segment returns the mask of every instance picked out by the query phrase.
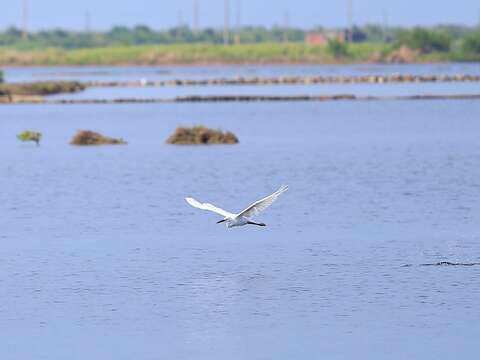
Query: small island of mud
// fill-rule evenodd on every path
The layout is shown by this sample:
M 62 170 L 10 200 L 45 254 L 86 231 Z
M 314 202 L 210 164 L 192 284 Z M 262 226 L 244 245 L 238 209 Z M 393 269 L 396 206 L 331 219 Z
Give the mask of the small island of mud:
M 195 126 L 190 128 L 186 127 L 178 127 L 172 135 L 165 141 L 169 144 L 184 145 L 195 145 L 202 144 L 206 145 L 213 144 L 237 144 L 239 141 L 237 137 L 232 133 L 228 131 L 224 132 L 220 130 L 210 129 L 203 126 Z
M 118 145 L 127 144 L 127 142 L 120 138 L 115 138 L 104 136 L 96 132 L 88 130 L 80 130 L 75 134 L 70 143 L 72 145 L 88 146 L 89 145 Z

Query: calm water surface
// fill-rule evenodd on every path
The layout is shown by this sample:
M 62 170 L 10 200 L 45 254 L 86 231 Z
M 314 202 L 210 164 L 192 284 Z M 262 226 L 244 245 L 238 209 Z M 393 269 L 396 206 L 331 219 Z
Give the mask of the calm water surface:
M 24 105 L 0 107 L 0 242 L 0 328 L 2 359 L 281 359 L 304 358 L 347 359 L 457 359 L 477 356 L 480 331 L 480 267 L 418 266 L 438 261 L 480 262 L 480 103 L 468 101 L 205 104 L 177 104 L 77 106 Z M 291 189 L 260 218 L 268 227 L 225 230 L 215 215 L 192 209 L 182 200 L 188 194 L 235 212 L 281 185 L 288 182 Z M 200 124 L 232 130 L 242 141 L 236 146 L 178 147 L 163 144 L 176 125 Z M 90 129 L 129 140 L 127 146 L 78 148 L 67 144 L 76 129 Z M 42 130 L 45 139 L 40 147 L 18 143 L 14 135 L 25 128 Z
M 453 63 L 451 64 L 369 64 L 347 65 L 326 65 L 322 64 L 314 65 L 254 65 L 168 66 L 117 67 L 105 66 L 38 67 L 24 68 L 5 68 L 5 77 L 8 82 L 49 80 L 54 79 L 58 80 L 103 81 L 120 81 L 145 79 L 152 80 L 230 78 L 239 76 L 250 77 L 308 76 L 353 76 L 375 74 L 391 74 L 395 73 L 424 75 L 431 74 L 447 74 L 451 75 L 460 73 L 480 75 L 480 63 Z
M 214 95 L 218 96 L 229 95 L 265 95 L 270 96 L 317 95 L 351 94 L 357 96 L 377 96 L 381 97 L 390 96 L 435 95 L 459 95 L 480 94 L 480 85 L 476 82 L 463 82 L 451 83 L 424 83 L 420 85 L 415 83 L 360 84 L 333 84 L 311 85 L 292 85 L 280 86 L 276 85 L 206 86 L 153 87 L 132 87 L 88 88 L 81 92 L 56 95 L 47 97 L 52 100 L 65 99 L 83 100 L 87 99 L 152 98 L 172 99 L 178 96 L 205 96 Z

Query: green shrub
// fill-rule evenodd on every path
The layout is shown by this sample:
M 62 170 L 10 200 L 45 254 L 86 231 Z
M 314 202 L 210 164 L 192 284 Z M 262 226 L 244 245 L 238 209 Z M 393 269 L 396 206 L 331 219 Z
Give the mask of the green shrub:
M 400 43 L 406 45 L 412 49 L 420 50 L 424 53 L 430 53 L 434 51 L 445 52 L 449 51 L 452 41 L 450 36 L 444 32 L 438 31 L 429 30 L 421 28 L 416 28 L 413 30 L 405 32 L 399 36 Z
M 336 58 L 338 58 L 345 57 L 349 55 L 348 46 L 345 42 L 340 41 L 337 39 L 329 39 L 328 41 L 327 48 L 327 52 Z
M 462 49 L 464 53 L 471 54 L 480 54 L 480 31 L 477 32 L 473 33 L 472 33 L 465 37 L 462 43 Z
M 1 84 L 4 80 L 3 73 L 4 72 L 0 70 L 0 82 Z
M 40 132 L 26 130 L 17 135 L 17 137 L 20 141 L 25 142 L 31 141 L 35 142 L 37 146 L 39 145 L 42 135 Z

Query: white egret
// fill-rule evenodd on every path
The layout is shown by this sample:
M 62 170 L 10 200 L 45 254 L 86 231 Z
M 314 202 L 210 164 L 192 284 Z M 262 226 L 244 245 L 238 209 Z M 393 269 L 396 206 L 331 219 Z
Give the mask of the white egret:
M 218 221 L 217 223 L 221 223 L 226 222 L 226 226 L 229 228 L 237 226 L 242 226 L 247 224 L 261 226 L 266 226 L 266 224 L 253 222 L 251 219 L 267 208 L 284 192 L 288 189 L 288 185 L 283 185 L 274 193 L 262 199 L 255 202 L 240 213 L 236 214 L 231 213 L 208 203 L 201 203 L 191 197 L 187 197 L 185 200 L 192 206 L 203 210 L 207 210 L 218 214 L 224 217 L 223 220 Z

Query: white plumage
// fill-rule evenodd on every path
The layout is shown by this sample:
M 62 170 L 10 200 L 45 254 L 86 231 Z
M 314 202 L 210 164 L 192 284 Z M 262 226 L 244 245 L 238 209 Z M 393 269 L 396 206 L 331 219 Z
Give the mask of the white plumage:
M 283 185 L 274 193 L 262 199 L 255 202 L 244 210 L 237 214 L 231 213 L 208 203 L 201 203 L 191 197 L 187 197 L 185 200 L 192 206 L 204 210 L 210 211 L 218 214 L 224 217 L 224 219 L 216 223 L 226 222 L 227 227 L 243 226 L 248 224 L 262 226 L 267 226 L 263 223 L 257 223 L 250 220 L 275 202 L 279 195 L 288 190 L 288 185 Z

